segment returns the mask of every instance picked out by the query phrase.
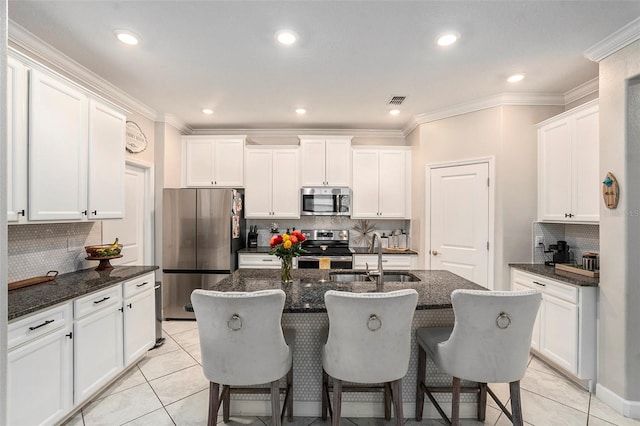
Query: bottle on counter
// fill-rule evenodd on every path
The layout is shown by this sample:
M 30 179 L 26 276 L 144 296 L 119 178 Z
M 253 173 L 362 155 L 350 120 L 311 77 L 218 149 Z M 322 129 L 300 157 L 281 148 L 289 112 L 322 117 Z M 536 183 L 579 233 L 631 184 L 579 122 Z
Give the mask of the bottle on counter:
M 404 233 L 404 230 L 401 231 L 403 232 L 399 235 L 398 236 L 398 248 L 408 248 L 408 243 L 407 234 Z
M 389 240 L 385 233 L 383 233 L 381 238 L 380 239 L 380 243 L 382 248 L 388 248 L 389 246 Z

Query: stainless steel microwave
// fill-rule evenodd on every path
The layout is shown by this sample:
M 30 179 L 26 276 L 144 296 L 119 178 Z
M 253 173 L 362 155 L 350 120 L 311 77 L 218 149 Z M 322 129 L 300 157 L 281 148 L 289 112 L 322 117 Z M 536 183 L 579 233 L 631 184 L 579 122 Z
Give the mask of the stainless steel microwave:
M 350 216 L 350 189 L 346 187 L 303 187 L 301 190 L 301 215 L 317 215 Z

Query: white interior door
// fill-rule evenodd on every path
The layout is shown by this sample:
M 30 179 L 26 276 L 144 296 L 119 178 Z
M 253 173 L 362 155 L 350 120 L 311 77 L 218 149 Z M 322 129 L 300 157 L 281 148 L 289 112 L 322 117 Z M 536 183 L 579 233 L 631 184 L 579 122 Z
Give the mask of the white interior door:
M 150 193 L 149 180 L 147 176 L 149 169 L 131 164 L 127 164 L 125 174 L 125 218 L 117 220 L 103 220 L 103 244 L 112 243 L 117 237 L 123 246 L 122 258 L 112 260 L 111 263 L 115 265 L 139 265 L 150 264 L 151 260 L 146 254 L 151 248 L 146 246 L 145 242 L 148 241 L 146 233 L 148 226 L 146 218 L 150 218 Z
M 430 169 L 430 259 L 431 269 L 445 269 L 485 287 L 490 288 L 488 284 L 489 258 L 488 253 L 489 231 L 489 189 L 488 185 L 489 169 L 488 163 L 473 164 Z

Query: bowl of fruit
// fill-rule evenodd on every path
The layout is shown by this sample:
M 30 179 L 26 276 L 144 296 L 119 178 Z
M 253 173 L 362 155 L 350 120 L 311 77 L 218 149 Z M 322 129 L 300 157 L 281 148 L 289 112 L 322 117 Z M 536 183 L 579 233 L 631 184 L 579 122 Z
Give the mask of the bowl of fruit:
M 118 243 L 118 238 L 116 238 L 113 244 L 95 245 L 85 246 L 85 250 L 87 254 L 86 260 L 101 260 L 97 270 L 111 269 L 112 267 L 108 260 L 122 257 L 121 251 L 124 245 Z

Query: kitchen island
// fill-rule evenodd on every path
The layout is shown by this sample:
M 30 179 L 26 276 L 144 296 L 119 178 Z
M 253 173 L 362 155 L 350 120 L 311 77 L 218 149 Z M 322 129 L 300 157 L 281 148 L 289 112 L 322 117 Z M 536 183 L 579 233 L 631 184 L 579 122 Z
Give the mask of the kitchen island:
M 269 289 L 281 289 L 287 294 L 282 322 L 284 328 L 295 329 L 296 337 L 293 346 L 294 396 L 294 416 L 319 416 L 321 407 L 321 387 L 323 335 L 329 324 L 324 303 L 324 293 L 329 290 L 357 292 L 387 292 L 400 289 L 413 288 L 419 293 L 419 298 L 411 329 L 428 326 L 451 326 L 455 322 L 450 297 L 454 289 L 485 289 L 450 272 L 438 270 L 384 271 L 387 276 L 396 273 L 410 273 L 419 280 L 411 282 L 386 282 L 380 286 L 373 282 L 339 282 L 330 280 L 333 273 L 363 273 L 360 271 L 301 269 L 293 270 L 293 283 L 280 283 L 280 270 L 254 269 L 240 269 L 211 288 L 220 291 L 253 291 Z M 381 394 L 345 393 L 343 397 L 342 412 L 344 417 L 383 417 L 384 413 Z M 234 395 L 231 411 L 237 415 L 271 415 L 268 395 Z M 415 388 L 417 369 L 417 343 L 412 332 L 412 347 L 408 373 L 402 383 L 405 417 L 412 418 L 415 411 Z M 441 373 L 429 359 L 426 372 L 431 384 L 444 386 L 450 383 L 451 378 Z M 461 415 L 467 417 L 475 417 L 475 395 L 466 394 L 462 396 Z M 425 405 L 425 417 L 440 418 L 428 401 Z M 451 395 L 443 394 L 436 396 L 446 407 Z

